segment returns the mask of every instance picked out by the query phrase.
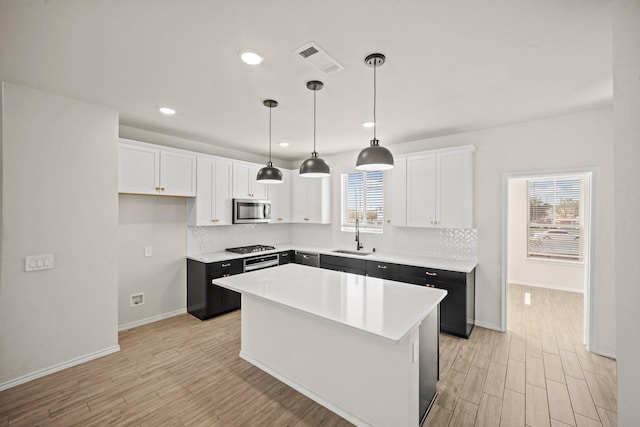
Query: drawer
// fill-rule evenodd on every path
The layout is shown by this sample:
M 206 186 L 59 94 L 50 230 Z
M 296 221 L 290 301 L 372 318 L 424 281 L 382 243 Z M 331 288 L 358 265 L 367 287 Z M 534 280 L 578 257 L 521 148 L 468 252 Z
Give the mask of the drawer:
M 321 268 L 323 264 L 330 264 L 336 266 L 340 266 L 364 270 L 366 269 L 366 261 L 362 259 L 358 259 L 343 257 L 328 255 L 321 254 L 320 257 Z
M 452 283 L 466 284 L 466 273 L 456 272 L 445 270 L 413 266 L 401 265 L 400 268 L 400 275 L 401 279 L 413 279 L 409 282 L 419 284 L 414 281 L 419 279 L 427 281 L 442 281 Z
M 366 262 L 366 274 L 370 276 L 393 280 L 399 280 L 400 274 L 400 265 L 392 263 L 381 262 L 368 260 Z
M 209 274 L 216 274 L 218 278 L 225 274 L 239 274 L 243 272 L 243 259 L 235 259 L 233 260 L 212 263 L 208 265 L 208 270 Z
M 279 255 L 279 265 L 281 265 L 291 263 L 295 261 L 295 256 L 294 251 L 286 251 L 284 252 L 280 252 Z

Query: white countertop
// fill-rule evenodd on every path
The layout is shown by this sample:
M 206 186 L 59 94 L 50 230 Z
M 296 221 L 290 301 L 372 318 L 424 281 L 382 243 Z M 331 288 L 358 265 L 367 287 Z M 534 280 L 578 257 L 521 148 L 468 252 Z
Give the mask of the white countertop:
M 394 341 L 399 342 L 410 332 L 432 311 L 447 294 L 444 290 L 340 272 L 295 264 L 289 264 L 213 280 L 215 284 L 241 293 L 255 296 L 331 321 Z
M 201 254 L 188 256 L 189 259 L 206 263 L 226 261 L 233 259 L 251 257 L 290 250 L 294 250 L 350 258 L 409 265 L 413 266 L 439 269 L 458 272 L 467 273 L 471 272 L 476 266 L 478 262 L 414 255 L 407 255 L 379 252 L 374 252 L 369 255 L 364 256 L 360 255 L 354 255 L 332 252 L 338 249 L 348 249 L 346 248 L 333 248 L 309 246 L 287 244 L 276 246 L 275 250 L 249 254 L 237 254 L 225 251 L 212 253 Z

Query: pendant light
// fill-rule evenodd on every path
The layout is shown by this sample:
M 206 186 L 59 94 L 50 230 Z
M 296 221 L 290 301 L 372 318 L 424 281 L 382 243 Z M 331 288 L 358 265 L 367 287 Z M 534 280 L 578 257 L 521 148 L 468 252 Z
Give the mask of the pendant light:
M 278 102 L 274 100 L 269 99 L 263 101 L 263 105 L 269 108 L 269 160 L 266 166 L 262 168 L 258 171 L 256 181 L 265 184 L 277 184 L 283 182 L 283 175 L 281 171 L 273 166 L 271 155 L 271 113 L 272 109 L 278 106 Z
M 318 157 L 318 153 L 316 151 L 316 92 L 323 88 L 323 83 L 319 81 L 310 81 L 306 84 L 308 89 L 312 90 L 314 94 L 314 132 L 313 136 L 314 144 L 314 148 L 310 158 L 304 161 L 300 167 L 299 174 L 300 176 L 313 178 L 330 176 L 330 168 L 326 161 Z
M 377 122 L 376 119 L 376 68 L 384 64 L 385 60 L 385 56 L 379 53 L 375 53 L 367 56 L 364 61 L 366 65 L 374 68 L 374 94 L 373 113 L 374 131 L 373 138 L 370 143 L 370 146 L 362 150 L 359 154 L 357 160 L 356 169 L 360 170 L 369 171 L 387 170 L 394 168 L 394 161 L 392 153 L 387 149 L 379 145 L 379 141 L 376 137 Z

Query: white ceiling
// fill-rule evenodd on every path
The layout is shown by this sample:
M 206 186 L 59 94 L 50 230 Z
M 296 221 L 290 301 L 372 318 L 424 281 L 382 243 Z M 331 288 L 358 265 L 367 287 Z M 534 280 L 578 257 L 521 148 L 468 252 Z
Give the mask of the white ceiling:
M 0 1 L 0 79 L 118 108 L 122 124 L 261 154 L 268 153 L 268 110 L 261 101 L 273 97 L 281 104 L 273 112 L 273 157 L 289 160 L 306 158 L 313 147 L 313 94 L 306 87 L 307 80 L 320 79 L 326 85 L 317 95 L 317 143 L 320 156 L 367 146 L 373 132 L 360 124 L 372 119 L 373 70 L 362 63 L 367 53 L 382 52 L 388 60 L 378 71 L 378 137 L 383 145 L 521 121 L 610 104 L 612 99 L 611 2 L 602 0 L 374 0 L 189 0 L 78 0 Z M 346 68 L 329 76 L 315 70 L 292 51 L 313 40 Z M 266 56 L 263 64 L 252 67 L 241 62 L 237 54 L 241 48 L 256 48 Z M 179 111 L 174 117 L 165 117 L 156 110 L 159 105 L 170 105 Z M 291 143 L 285 150 L 276 144 L 282 140 Z

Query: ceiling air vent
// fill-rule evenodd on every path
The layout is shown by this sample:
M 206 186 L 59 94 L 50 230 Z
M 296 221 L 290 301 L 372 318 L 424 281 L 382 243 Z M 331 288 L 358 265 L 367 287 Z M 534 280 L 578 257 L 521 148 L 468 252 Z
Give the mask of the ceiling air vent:
M 344 69 L 344 66 L 339 63 L 316 44 L 314 42 L 310 42 L 299 48 L 293 52 L 297 54 L 309 64 L 318 70 L 326 74 L 331 74 Z

